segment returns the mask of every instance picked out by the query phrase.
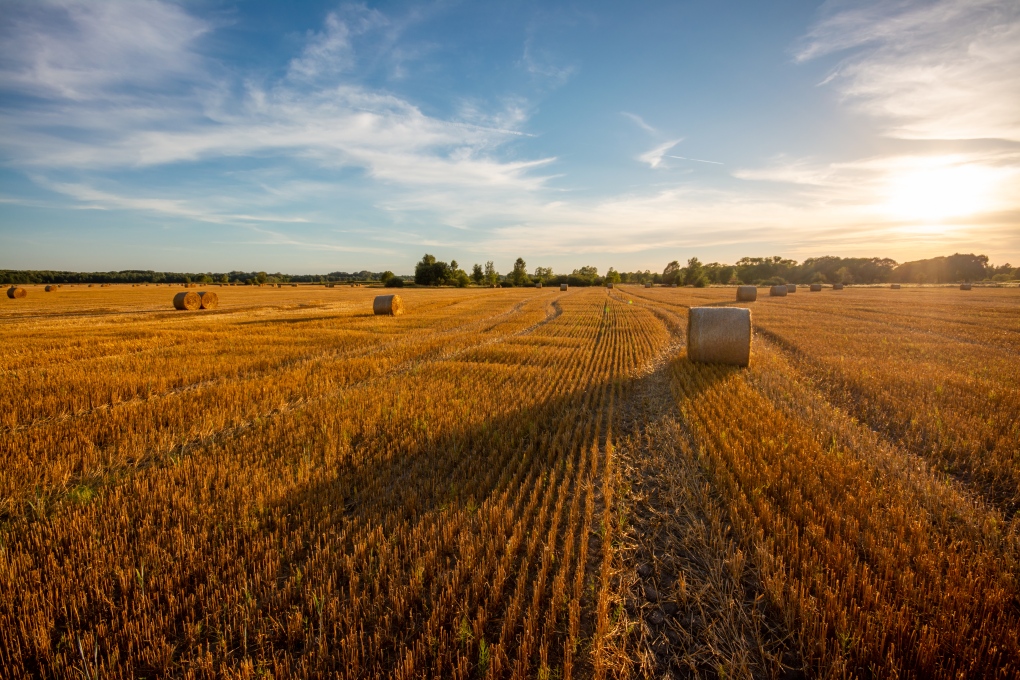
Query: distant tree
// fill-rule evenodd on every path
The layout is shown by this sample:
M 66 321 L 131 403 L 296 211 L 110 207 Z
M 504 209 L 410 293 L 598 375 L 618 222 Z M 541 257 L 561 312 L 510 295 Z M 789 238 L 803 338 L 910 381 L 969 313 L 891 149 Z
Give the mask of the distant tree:
M 379 279 L 384 285 L 391 279 L 395 276 L 392 271 L 386 270 L 380 274 Z
M 667 264 L 662 273 L 662 283 L 669 284 L 677 283 L 681 268 L 678 261 L 674 260 Z
M 523 258 L 518 257 L 514 264 L 510 279 L 514 286 L 522 286 L 529 282 L 526 266 L 526 263 Z
M 435 257 L 429 254 L 425 254 L 419 263 L 416 264 L 415 271 L 415 283 L 419 285 L 428 286 L 436 286 L 441 285 L 447 282 L 451 279 L 451 273 L 450 266 L 445 262 L 437 261 Z
M 534 276 L 536 280 L 545 283 L 550 282 L 555 276 L 552 267 L 536 267 L 534 271 Z
M 471 277 L 475 284 L 480 285 L 484 279 L 484 274 L 483 270 L 482 265 L 478 264 L 474 264 L 472 268 L 472 272 Z
M 687 266 L 683 270 L 683 281 L 684 285 L 692 285 L 696 287 L 703 287 L 707 285 L 708 280 L 704 272 L 703 265 L 697 257 L 693 257 L 688 260 Z
M 400 277 L 393 276 L 384 282 L 384 286 L 388 288 L 402 288 L 404 285 L 404 279 Z
M 268 279 L 268 275 L 264 271 L 260 271 L 255 275 L 255 279 L 257 283 L 262 284 L 266 283 Z
M 495 286 L 499 280 L 499 274 L 495 269 L 493 261 L 487 261 L 485 267 L 485 282 L 491 286 Z
M 605 277 L 605 283 L 611 283 L 616 284 L 621 283 L 621 276 L 614 268 L 610 267 Z

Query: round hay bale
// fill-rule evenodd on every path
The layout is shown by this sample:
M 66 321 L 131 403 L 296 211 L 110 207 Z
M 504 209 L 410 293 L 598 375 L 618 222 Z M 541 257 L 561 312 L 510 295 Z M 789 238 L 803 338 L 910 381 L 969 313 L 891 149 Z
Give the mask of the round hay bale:
M 395 316 L 403 314 L 404 310 L 404 306 L 402 300 L 399 295 L 384 295 L 376 296 L 373 303 L 373 310 L 375 315 L 388 315 Z
M 298 287 L 298 285 L 297 283 L 293 283 L 292 285 L 291 283 L 291 287 L 296 288 Z
M 748 366 L 749 362 L 751 341 L 751 314 L 749 309 L 734 307 L 694 307 L 689 310 L 688 325 L 688 358 L 695 362 Z
M 13 299 L 21 299 L 27 297 L 27 292 L 24 288 L 15 286 L 11 286 L 7 291 L 8 298 Z
M 614 283 L 610 282 L 606 284 L 607 289 L 614 289 Z
M 562 284 L 560 284 L 560 291 L 563 292 L 567 291 L 568 289 L 568 284 L 564 283 Z
M 87 287 L 93 287 L 93 284 L 89 283 Z
M 541 289 L 543 286 L 542 282 L 537 282 L 535 285 L 536 288 Z
M 675 283 L 674 283 L 669 287 L 673 288 L 677 288 L 677 284 Z
M 201 299 L 198 293 L 191 291 L 183 291 L 176 294 L 173 299 L 174 309 L 181 310 L 193 311 L 201 308 Z
M 822 289 L 822 285 L 818 283 L 815 283 L 810 285 L 810 291 L 813 292 L 820 292 Z
M 972 284 L 968 283 L 964 283 L 960 285 L 960 290 L 964 291 L 968 291 L 972 290 Z
M 789 291 L 786 285 L 775 285 L 770 288 L 770 296 L 776 297 L 780 297 L 787 296 Z
M 891 284 L 891 289 L 896 290 L 897 290 L 901 289 L 901 285 L 899 284 Z
M 786 286 L 788 294 L 792 294 L 796 293 L 797 289 L 796 284 L 786 284 Z
M 844 289 L 844 284 L 842 283 L 835 283 L 837 284 L 833 284 L 832 289 L 834 290 L 838 290 L 840 291 Z
M 56 292 L 58 286 L 54 285 L 46 285 L 44 289 L 45 292 Z
M 737 286 L 737 290 L 736 301 L 755 301 L 757 296 L 757 290 L 756 286 L 750 285 Z
M 201 291 L 197 293 L 200 299 L 200 309 L 214 309 L 218 307 L 218 296 L 215 292 L 207 291 Z
M 644 285 L 645 288 L 652 288 L 653 286 L 654 285 L 650 282 L 646 282 Z

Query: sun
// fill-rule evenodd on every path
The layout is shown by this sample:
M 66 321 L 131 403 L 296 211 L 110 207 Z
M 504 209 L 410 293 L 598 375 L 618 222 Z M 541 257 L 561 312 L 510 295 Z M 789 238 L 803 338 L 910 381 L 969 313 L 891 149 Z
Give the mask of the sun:
M 998 179 L 993 169 L 974 165 L 960 165 L 936 161 L 923 167 L 907 169 L 892 175 L 886 187 L 883 209 L 896 218 L 932 222 L 976 214 L 990 209 L 993 201 L 993 189 Z

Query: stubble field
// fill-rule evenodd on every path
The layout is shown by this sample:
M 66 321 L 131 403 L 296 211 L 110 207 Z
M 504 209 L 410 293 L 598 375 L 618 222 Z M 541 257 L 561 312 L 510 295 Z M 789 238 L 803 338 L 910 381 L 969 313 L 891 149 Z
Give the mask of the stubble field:
M 691 364 L 684 353 L 687 311 L 691 306 L 733 304 L 733 288 L 404 290 L 405 317 L 372 316 L 374 290 L 351 288 L 219 288 L 219 310 L 175 312 L 169 287 L 64 288 L 0 304 L 0 462 L 0 677 L 87 678 L 172 677 L 516 678 L 695 677 L 1018 677 L 1020 666 L 1020 297 L 1018 289 L 849 289 L 760 299 L 750 305 L 755 333 L 749 369 Z

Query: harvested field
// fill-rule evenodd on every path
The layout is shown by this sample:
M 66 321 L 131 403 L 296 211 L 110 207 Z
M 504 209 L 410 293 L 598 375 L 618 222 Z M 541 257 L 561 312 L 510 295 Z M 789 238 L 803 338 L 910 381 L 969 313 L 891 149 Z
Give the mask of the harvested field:
M 0 677 L 95 678 L 166 677 L 520 678 L 689 677 L 1018 677 L 1020 664 L 1020 289 L 859 288 L 755 301 L 750 367 L 693 364 L 685 354 L 689 308 L 736 306 L 734 288 L 617 287 L 401 290 L 405 315 L 375 316 L 376 288 L 224 287 L 217 308 L 200 314 L 175 313 L 164 287 L 77 287 L 0 306 L 6 349 L 0 361 L 0 556 Z

